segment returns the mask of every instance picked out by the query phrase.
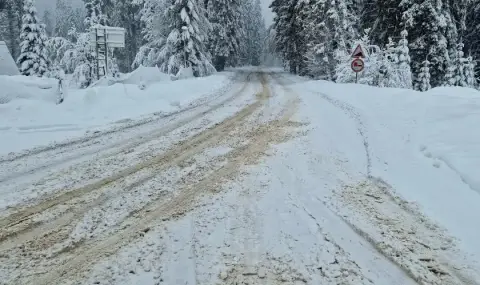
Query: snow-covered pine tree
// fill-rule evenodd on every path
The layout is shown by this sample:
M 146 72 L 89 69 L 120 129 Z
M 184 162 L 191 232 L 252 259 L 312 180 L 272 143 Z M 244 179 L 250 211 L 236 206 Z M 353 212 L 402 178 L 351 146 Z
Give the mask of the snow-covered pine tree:
M 362 5 L 361 18 L 361 27 L 364 29 L 371 29 L 371 36 L 372 41 L 380 45 L 388 44 L 388 37 L 399 34 L 404 27 L 402 25 L 402 15 L 404 11 L 400 7 L 401 0 L 365 0 Z
M 245 34 L 240 37 L 240 52 L 241 62 L 245 65 L 251 65 L 256 66 L 260 65 L 262 51 L 263 49 L 263 45 L 266 34 L 266 29 L 264 20 L 261 11 L 261 5 L 260 0 L 245 0 L 240 3 L 242 15 L 242 25 L 245 28 L 241 31 Z
M 470 55 L 474 59 L 480 59 L 480 5 L 480 1 L 477 0 L 467 2 L 466 17 L 466 22 L 470 23 L 466 27 L 466 29 L 463 34 L 463 40 L 465 45 L 465 49 Z M 476 65 L 475 75 L 477 79 L 480 77 L 480 65 Z
M 137 2 L 133 2 L 130 0 L 116 0 L 114 3 L 114 7 L 111 20 L 112 25 L 125 28 L 126 33 L 125 38 L 125 48 L 115 50 L 115 57 L 118 60 L 120 71 L 125 72 L 131 71 L 134 60 L 142 41 L 141 31 L 142 25 L 139 14 L 142 6 Z
M 53 18 L 51 11 L 47 10 L 45 10 L 43 16 L 42 21 L 45 27 L 45 29 L 47 36 L 52 36 L 53 34 L 54 27 Z
M 71 0 L 57 0 L 55 10 L 55 26 L 53 34 L 54 36 L 59 37 L 67 38 L 69 30 L 73 27 L 78 31 L 83 31 L 85 28 L 84 22 L 85 16 L 85 10 L 81 8 L 73 9 Z
M 466 61 L 464 68 L 464 72 L 466 80 L 467 87 L 476 88 L 477 86 L 477 81 L 475 77 L 475 62 L 474 62 L 472 57 L 470 56 L 469 56 Z
M 308 9 L 308 0 L 274 0 L 270 6 L 275 14 L 274 22 L 273 26 L 276 31 L 275 35 L 275 39 L 277 51 L 283 58 L 291 73 L 297 74 L 300 73 L 306 73 L 305 54 L 306 56 L 306 44 L 299 35 L 302 34 L 305 22 L 301 20 L 300 12 L 304 13 L 304 9 Z
M 267 30 L 264 18 L 262 14 L 261 0 L 254 0 L 253 10 L 254 9 L 253 15 L 252 28 L 255 27 L 252 32 L 252 33 L 249 37 L 250 46 L 252 51 L 250 57 L 250 64 L 255 66 L 261 64 L 261 56 L 264 49 L 264 41 L 267 34 Z
M 460 42 L 457 46 L 457 50 L 455 62 L 455 72 L 454 76 L 455 80 L 455 86 L 459 86 L 466 87 L 468 86 L 467 81 L 467 79 L 465 75 L 465 68 L 467 64 L 467 60 L 464 56 L 464 51 L 463 53 L 464 44 Z
M 247 65 L 248 63 L 249 52 L 248 47 L 249 49 L 249 43 L 247 33 L 249 23 L 251 14 L 248 10 L 251 5 L 251 0 L 239 1 L 239 12 L 238 23 L 239 27 L 237 29 L 239 45 L 238 48 L 238 57 L 234 57 L 228 58 L 227 63 L 228 66 L 232 66 Z
M 293 23 L 294 29 L 297 34 L 293 38 L 295 41 L 294 52 L 292 58 L 294 63 L 297 68 L 297 74 L 304 76 L 308 74 L 306 57 L 308 49 L 307 44 L 305 40 L 306 28 L 308 24 L 305 20 L 308 17 L 310 5 L 310 0 L 298 0 L 294 8 L 294 16 Z
M 453 19 L 453 21 L 456 25 L 456 29 L 458 30 L 459 35 L 464 36 L 467 29 L 467 18 L 468 12 L 470 5 L 474 3 L 479 4 L 479 0 L 447 0 L 448 8 Z M 468 25 L 471 25 L 470 21 Z
M 163 71 L 170 74 L 176 74 L 182 68 L 192 68 L 195 76 L 206 76 L 216 71 L 212 64 L 210 56 L 206 47 L 207 34 L 211 27 L 202 6 L 198 4 L 197 0 L 174 0 L 167 10 L 168 31 L 169 30 L 166 42 L 161 49 L 158 55 L 158 60 L 160 64 L 159 68 Z
M 19 45 L 19 41 L 20 31 L 22 27 L 23 5 L 23 0 L 5 0 L 4 4 L 5 6 L 4 10 L 0 11 L 0 39 L 6 42 L 8 48 L 13 58 L 18 58 L 20 52 Z
M 107 18 L 102 9 L 104 6 L 102 2 L 104 2 L 101 0 L 83 0 L 85 5 L 86 14 L 85 21 L 85 25 L 87 28 L 98 24 L 103 25 L 107 25 Z
M 408 33 L 406 29 L 401 32 L 401 39 L 398 44 L 397 48 L 397 52 L 398 62 L 397 66 L 399 74 L 400 84 L 399 88 L 405 88 L 410 89 L 413 87 L 411 67 L 411 59 L 409 54 L 408 39 L 407 40 Z
M 277 52 L 276 39 L 276 30 L 272 27 L 274 26 L 270 26 L 267 30 L 264 42 L 263 56 L 262 59 L 264 65 L 269 66 L 280 66 L 282 62 L 282 56 Z
M 241 14 L 239 2 L 238 0 L 209 0 L 207 11 L 208 19 L 212 26 L 212 30 L 209 42 L 210 52 L 213 58 L 214 65 L 217 71 L 223 71 L 228 58 L 230 64 L 234 64 L 239 61 L 240 51 L 240 41 L 241 31 L 239 31 Z
M 400 85 L 400 79 L 399 79 L 397 66 L 399 61 L 395 44 L 390 37 L 386 46 L 382 53 L 378 55 L 379 57 L 379 65 L 374 78 L 373 85 L 381 87 L 397 87 L 397 85 Z
M 331 80 L 334 76 L 335 63 L 328 60 L 334 56 L 328 56 L 333 52 L 331 45 L 329 45 L 331 34 L 327 27 L 326 18 L 327 0 L 312 0 L 310 3 L 310 9 L 307 9 L 308 13 L 305 19 L 305 28 L 302 35 L 306 43 L 307 47 L 306 59 L 307 65 L 308 75 L 314 78 L 326 80 Z
M 170 6 L 170 3 L 165 0 L 157 1 L 159 0 L 137 0 L 136 4 L 141 4 L 142 8 L 139 12 L 140 20 L 142 23 L 142 30 L 143 44 L 139 49 L 132 65 L 133 69 L 141 65 L 153 67 L 160 64 L 159 54 L 161 49 L 164 45 L 167 37 L 170 31 L 169 30 L 168 16 L 166 12 Z
M 273 41 L 274 39 L 275 52 L 281 56 L 284 61 L 288 62 L 288 50 L 290 49 L 289 32 L 289 23 L 292 16 L 290 11 L 291 1 L 289 0 L 273 0 L 269 7 L 270 7 L 275 15 L 270 35 L 274 36 Z
M 427 91 L 432 88 L 430 81 L 431 77 L 430 72 L 430 63 L 428 60 L 424 60 L 421 67 L 420 72 L 417 77 L 415 81 L 415 86 L 413 87 L 417 90 L 422 91 Z
M 448 6 L 443 3 L 447 0 L 403 0 L 400 5 L 405 12 L 403 15 L 403 20 L 409 35 L 410 49 L 410 55 L 412 58 L 412 70 L 414 77 L 418 77 L 424 68 L 423 63 L 427 56 L 430 63 L 430 72 L 431 76 L 430 81 L 433 87 L 440 86 L 445 83 L 445 76 L 447 72 L 447 68 L 451 63 L 449 52 L 449 47 L 453 44 L 457 42 L 455 25 L 452 20 Z M 420 86 L 416 83 L 415 86 Z
M 24 14 L 22 18 L 22 28 L 20 36 L 21 43 L 20 44 L 20 55 L 17 60 L 17 64 L 19 65 L 21 74 L 29 76 L 43 76 L 48 70 L 48 62 L 45 43 L 47 39 L 43 25 L 38 22 L 37 13 L 33 0 L 25 0 L 24 10 Z
M 328 2 L 326 15 L 327 27 L 331 35 L 331 39 L 329 43 L 330 47 L 329 62 L 331 62 L 333 67 L 336 69 L 336 65 L 340 63 L 347 56 L 349 56 L 352 49 L 352 45 L 358 37 L 358 31 L 355 30 L 357 19 L 352 10 L 353 5 L 351 0 L 332 0 Z

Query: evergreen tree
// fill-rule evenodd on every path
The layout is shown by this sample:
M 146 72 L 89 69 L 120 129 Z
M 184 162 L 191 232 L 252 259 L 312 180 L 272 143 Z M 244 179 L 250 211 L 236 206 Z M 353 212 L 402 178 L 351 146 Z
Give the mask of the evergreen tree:
M 84 9 L 79 8 L 73 9 L 72 6 L 71 0 L 56 0 L 55 17 L 55 26 L 53 34 L 57 37 L 62 37 L 67 38 L 69 30 L 73 27 L 78 31 L 84 31 L 84 25 L 85 13 Z
M 401 39 L 398 44 L 397 48 L 398 64 L 399 75 L 401 83 L 401 88 L 412 88 L 413 84 L 412 83 L 412 74 L 410 65 L 411 63 L 411 59 L 409 54 L 408 39 L 407 41 L 408 32 L 404 29 L 401 33 Z
M 469 54 L 475 59 L 480 59 L 480 1 L 478 0 L 468 1 L 467 5 L 466 22 L 470 23 L 466 27 L 466 29 L 463 33 L 463 41 L 465 45 L 465 51 Z M 475 69 L 476 78 L 480 77 L 480 65 L 477 65 Z
M 24 14 L 22 18 L 22 28 L 20 36 L 21 43 L 20 44 L 21 53 L 17 60 L 17 63 L 20 67 L 20 71 L 23 75 L 34 76 L 43 76 L 48 70 L 48 61 L 46 51 L 46 42 L 47 38 L 45 34 L 45 28 L 38 22 L 37 13 L 33 0 L 25 0 L 24 10 Z
M 421 67 L 420 72 L 417 77 L 415 81 L 415 89 L 421 91 L 427 91 L 431 89 L 430 78 L 431 78 L 429 65 L 430 67 L 430 63 L 428 60 L 424 60 Z
M 107 25 L 107 18 L 102 9 L 105 7 L 102 0 L 84 0 L 86 13 L 85 21 L 84 22 L 86 27 L 88 28 L 98 24 L 103 25 Z
M 263 49 L 263 43 L 266 36 L 266 31 L 265 22 L 261 10 L 262 12 L 261 4 L 260 0 L 255 0 L 251 7 L 253 8 L 252 15 L 250 23 L 247 27 L 247 35 L 249 55 L 249 64 L 256 66 L 261 65 L 261 53 Z
M 42 21 L 45 26 L 45 29 L 47 36 L 52 36 L 53 34 L 54 26 L 51 12 L 48 10 L 47 9 L 44 13 Z
M 410 52 L 413 62 L 412 67 L 414 76 L 418 77 L 424 68 L 422 64 L 427 57 L 430 63 L 429 69 L 431 74 L 430 83 L 433 87 L 440 86 L 445 83 L 445 77 L 448 67 L 451 63 L 449 52 L 449 46 L 458 41 L 454 35 L 456 30 L 453 23 L 446 5 L 440 0 L 405 0 L 401 2 L 401 6 L 405 11 L 403 19 L 408 31 L 410 46 Z
M 139 12 L 140 19 L 142 27 L 142 34 L 143 44 L 139 49 L 132 65 L 133 69 L 141 65 L 153 67 L 161 64 L 161 59 L 160 52 L 166 41 L 166 39 L 170 31 L 169 29 L 168 16 L 166 12 L 170 6 L 170 3 L 166 1 L 148 0 L 137 0 L 137 3 L 142 5 L 142 8 Z
M 165 72 L 171 74 L 175 74 L 183 68 L 192 68 L 195 76 L 204 76 L 213 73 L 216 69 L 212 66 L 210 55 L 206 47 L 207 36 L 210 26 L 203 8 L 196 0 L 174 0 L 167 11 L 168 28 L 169 32 L 165 43 L 158 54 L 158 60 L 160 63 L 160 69 Z
M 302 36 L 305 40 L 307 47 L 307 51 L 306 56 L 308 75 L 312 77 L 326 80 L 330 80 L 334 78 L 335 62 L 330 62 L 330 58 L 333 58 L 332 49 L 331 45 L 329 43 L 332 35 L 327 26 L 326 16 L 327 6 L 327 0 L 313 0 L 310 4 L 309 12 L 306 16 L 305 21 L 305 27 Z
M 400 4 L 402 0 L 366 0 L 362 8 L 361 17 L 361 25 L 363 29 L 370 29 L 371 33 L 370 38 L 371 36 L 372 41 L 380 45 L 388 44 L 388 37 L 399 34 L 404 28 L 402 21 L 403 9 L 401 9 Z
M 119 64 L 120 71 L 124 72 L 128 72 L 130 71 L 136 55 L 141 44 L 142 38 L 141 32 L 142 24 L 139 13 L 141 9 L 141 5 L 130 0 L 116 0 L 114 7 L 111 21 L 113 25 L 125 28 L 126 32 L 125 39 L 125 49 L 116 49 L 115 54 Z
M 473 88 L 477 87 L 477 81 L 475 77 L 475 64 L 472 57 L 470 55 L 467 59 L 464 68 L 466 69 L 464 70 L 465 76 L 466 86 L 469 87 Z
M 259 65 L 261 61 L 261 57 L 263 49 L 263 45 L 266 35 L 266 29 L 263 17 L 261 11 L 261 5 L 260 0 L 245 0 L 240 2 L 241 12 L 241 20 L 242 26 L 240 30 L 240 45 L 239 43 L 241 63 L 245 65 Z
M 20 52 L 19 43 L 20 31 L 22 27 L 23 5 L 23 0 L 3 0 L 4 5 L 4 9 L 0 11 L 0 39 L 5 42 L 13 58 L 18 58 Z
M 283 58 L 286 64 L 288 65 L 290 72 L 296 74 L 300 72 L 305 62 L 303 57 L 306 53 L 306 43 L 297 35 L 301 34 L 304 28 L 304 21 L 299 21 L 298 13 L 308 7 L 305 0 L 274 0 L 270 6 L 272 10 L 276 15 L 274 19 L 274 27 L 276 31 L 275 36 L 275 42 L 277 51 Z
M 238 0 L 210 0 L 208 3 L 208 19 L 212 25 L 212 30 L 209 44 L 215 68 L 219 71 L 223 70 L 228 59 L 232 65 L 238 62 L 240 54 L 240 40 L 241 32 L 239 31 L 240 25 L 240 18 L 241 14 L 240 7 Z

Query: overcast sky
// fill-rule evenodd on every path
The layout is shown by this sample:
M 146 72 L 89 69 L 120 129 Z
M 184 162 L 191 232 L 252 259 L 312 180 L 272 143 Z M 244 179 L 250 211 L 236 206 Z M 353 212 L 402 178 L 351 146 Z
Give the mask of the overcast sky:
M 45 9 L 53 9 L 55 6 L 55 2 L 57 1 L 51 0 L 36 0 L 39 12 L 40 18 L 41 18 Z M 272 0 L 261 0 L 262 2 L 263 7 L 262 7 L 267 26 L 268 26 L 272 23 L 273 15 L 268 7 Z M 82 1 L 83 0 L 72 0 L 72 4 L 73 3 L 77 5 L 81 5 Z

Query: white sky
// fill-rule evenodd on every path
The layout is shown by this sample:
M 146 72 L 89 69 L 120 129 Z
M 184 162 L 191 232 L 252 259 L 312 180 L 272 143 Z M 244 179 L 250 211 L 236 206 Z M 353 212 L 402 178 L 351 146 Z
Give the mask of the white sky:
M 273 14 L 272 13 L 268 7 L 272 1 L 273 0 L 261 0 L 262 2 L 262 11 L 264 15 L 267 26 L 269 26 L 272 22 L 273 18 Z M 55 6 L 55 2 L 57 1 L 51 0 L 36 0 L 40 18 L 41 18 L 45 9 L 53 9 Z M 82 0 L 72 0 L 72 4 L 73 3 L 81 6 Z

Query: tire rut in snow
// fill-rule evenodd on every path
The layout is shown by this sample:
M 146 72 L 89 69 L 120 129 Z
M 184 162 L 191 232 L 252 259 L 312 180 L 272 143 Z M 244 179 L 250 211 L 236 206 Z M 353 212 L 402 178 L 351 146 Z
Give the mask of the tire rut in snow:
M 52 280 L 58 281 L 60 277 L 81 273 L 82 269 L 98 258 L 115 252 L 123 245 L 136 238 L 146 225 L 151 223 L 158 219 L 170 219 L 181 215 L 193 207 L 194 201 L 199 195 L 208 193 L 225 179 L 236 173 L 242 165 L 260 157 L 271 142 L 272 138 L 271 133 L 262 127 L 257 130 L 257 135 L 249 133 L 244 135 L 251 139 L 250 145 L 232 151 L 228 156 L 228 163 L 214 173 L 196 184 L 185 185 L 174 198 L 168 201 L 154 200 L 144 208 L 131 215 L 120 225 L 114 234 L 99 240 L 88 241 L 68 249 L 54 257 L 60 263 L 39 282 L 36 279 L 35 284 L 51 284 Z M 191 140 L 187 143 L 197 149 L 191 155 L 197 154 L 209 145 L 218 143 L 222 139 L 229 139 L 222 134 L 226 131 L 239 125 L 261 107 L 270 95 L 265 89 L 256 102 L 250 105 L 235 115 L 201 135 L 207 143 L 203 144 L 203 140 Z M 285 122 L 269 124 L 269 129 L 276 131 Z M 265 87 L 265 78 L 263 82 Z
M 188 117 L 180 122 L 175 122 L 174 120 L 178 117 L 206 106 L 211 103 L 220 98 L 232 88 L 235 82 L 241 81 L 245 81 L 243 88 L 252 80 L 253 73 L 248 73 L 244 75 L 236 74 L 225 86 L 214 92 L 214 96 L 208 97 L 208 100 L 202 99 L 193 102 L 185 108 L 166 115 L 159 115 L 132 123 L 124 126 L 101 132 L 96 133 L 92 135 L 56 144 L 46 147 L 30 150 L 18 155 L 5 158 L 0 160 L 0 167 L 5 173 L 0 172 L 0 183 L 11 181 L 23 176 L 64 164 L 67 162 L 77 160 L 87 155 L 92 155 L 102 151 L 106 151 L 113 147 L 126 146 L 118 151 L 110 154 L 108 156 L 116 155 L 126 148 L 131 148 L 144 142 L 169 132 L 173 128 L 181 126 L 181 123 L 185 124 L 219 108 L 236 98 L 237 92 L 232 96 L 222 100 L 211 107 L 193 116 Z M 138 128 L 148 125 L 155 126 L 165 120 L 174 122 L 173 126 L 151 132 L 141 135 L 141 139 L 131 144 L 131 137 L 112 144 L 108 144 L 99 148 L 95 146 L 101 142 L 101 139 L 126 132 L 133 131 Z M 37 165 L 28 169 L 23 169 L 27 160 L 34 160 Z M 59 160 L 52 160 L 52 158 L 59 157 L 67 152 L 66 157 Z M 74 155 L 67 155 L 73 150 Z M 78 152 L 79 149 L 85 149 L 85 151 Z M 21 171 L 14 171 L 20 167 Z M 93 147 L 93 151 L 88 149 Z
M 64 204 L 72 200 L 80 198 L 94 191 L 99 190 L 127 177 L 135 174 L 143 170 L 154 167 L 157 171 L 173 165 L 186 155 L 190 155 L 195 151 L 203 146 L 202 143 L 208 141 L 213 136 L 221 136 L 220 132 L 225 132 L 236 119 L 242 119 L 252 113 L 259 105 L 257 102 L 241 111 L 235 116 L 183 142 L 178 144 L 166 152 L 151 159 L 122 170 L 115 174 L 85 186 L 64 191 L 59 195 L 48 198 L 39 204 L 32 206 L 28 206 L 4 218 L 0 219 L 0 243 L 8 238 L 13 237 L 17 240 L 23 240 L 21 236 L 26 234 L 32 229 L 41 225 L 43 223 L 34 222 L 33 220 L 37 214 L 48 210 L 56 206 Z M 144 177 L 125 186 L 122 191 L 128 191 L 144 183 L 156 175 L 153 173 Z M 88 211 L 91 207 L 82 206 L 77 213 L 69 213 L 70 219 L 62 219 L 64 224 L 68 224 L 71 220 Z M 215 110 L 227 103 L 231 98 L 235 98 L 245 91 L 246 85 L 232 97 L 215 106 Z M 176 124 L 172 129 L 175 129 L 186 124 L 191 120 L 186 120 Z M 91 206 L 93 207 L 102 202 L 97 200 Z M 8 231 L 9 228 L 19 228 L 12 231 Z M 193 120 L 196 119 L 201 116 L 194 116 Z M 208 112 L 202 112 L 202 116 Z M 17 226 L 22 223 L 24 226 Z M 127 148 L 131 148 L 130 144 Z M 182 156 L 178 154 L 186 154 Z
M 417 282 L 421 284 L 468 285 L 479 285 L 480 281 L 471 275 L 474 271 L 457 263 L 458 259 L 448 259 L 447 255 L 459 258 L 463 255 L 456 247 L 454 239 L 448 236 L 447 232 L 431 221 L 414 205 L 407 202 L 397 195 L 391 186 L 379 178 L 371 178 L 359 184 L 345 187 L 343 191 L 336 194 L 340 202 L 337 211 L 342 213 L 342 219 L 355 231 L 372 245 L 383 255 L 393 262 Z M 347 208 L 349 215 L 344 215 Z
M 13 238 L 13 244 L 35 239 L 40 237 L 52 229 L 69 225 L 73 221 L 81 217 L 88 211 L 94 207 L 106 201 L 108 197 L 98 200 L 94 200 L 92 204 L 84 204 L 80 202 L 79 205 L 72 205 L 78 210 L 68 212 L 63 216 L 58 217 L 56 221 L 44 221 L 48 223 L 45 228 L 40 227 L 43 223 L 35 222 L 34 218 L 40 213 L 50 209 L 58 205 L 63 205 L 72 200 L 80 198 L 94 191 L 97 191 L 117 181 L 125 178 L 145 169 L 151 169 L 151 173 L 123 187 L 122 191 L 129 191 L 145 183 L 156 176 L 158 171 L 161 171 L 182 161 L 196 154 L 219 139 L 222 139 L 224 133 L 228 131 L 235 123 L 244 119 L 253 113 L 261 105 L 261 101 L 258 101 L 244 109 L 234 116 L 188 140 L 176 146 L 172 149 L 163 154 L 145 162 L 135 165 L 116 174 L 84 187 L 65 192 L 40 204 L 15 214 L 0 221 L 4 233 L 0 237 L 0 242 L 4 241 L 9 238 Z M 25 226 L 8 233 L 8 228 L 16 228 L 22 222 Z
M 372 159 L 372 154 L 369 143 L 367 129 L 363 120 L 360 114 L 356 108 L 349 104 L 340 100 L 331 97 L 324 93 L 316 91 L 311 91 L 312 93 L 317 94 L 323 99 L 335 107 L 341 110 L 348 116 L 355 121 L 359 135 L 361 136 L 362 142 L 364 146 L 366 158 L 366 171 L 367 177 L 371 177 Z M 293 80 L 284 76 L 281 76 L 282 79 L 290 81 L 293 84 L 298 83 Z

